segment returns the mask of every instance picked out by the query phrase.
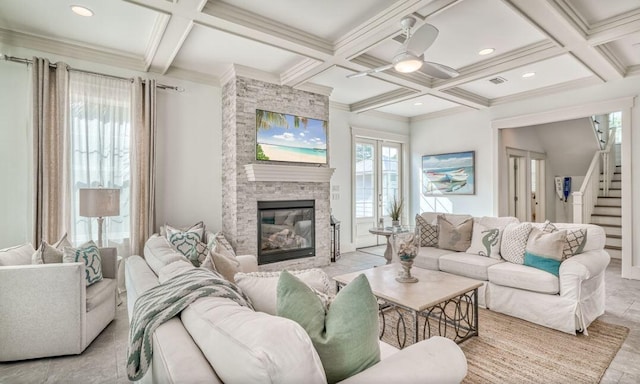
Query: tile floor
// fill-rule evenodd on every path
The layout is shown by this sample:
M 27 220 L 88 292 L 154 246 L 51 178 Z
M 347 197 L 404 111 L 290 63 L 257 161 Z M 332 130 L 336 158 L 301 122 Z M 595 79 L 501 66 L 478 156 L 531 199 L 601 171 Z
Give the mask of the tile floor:
M 63 383 L 68 384 L 109 383 L 113 384 L 128 383 L 125 370 L 126 346 L 128 334 L 128 322 L 125 302 L 118 307 L 116 318 L 81 355 L 48 358 L 12 363 L 0 363 L 0 384 Z M 630 328 L 631 332 L 600 383 L 640 383 L 640 281 L 625 280 L 620 278 L 621 266 L 619 260 L 613 260 L 606 271 L 607 293 L 607 303 L 606 312 L 602 320 L 612 323 L 621 324 Z M 380 248 L 343 254 L 339 261 L 324 268 L 330 276 L 356 271 L 384 264 L 385 259 L 375 254 L 381 254 Z

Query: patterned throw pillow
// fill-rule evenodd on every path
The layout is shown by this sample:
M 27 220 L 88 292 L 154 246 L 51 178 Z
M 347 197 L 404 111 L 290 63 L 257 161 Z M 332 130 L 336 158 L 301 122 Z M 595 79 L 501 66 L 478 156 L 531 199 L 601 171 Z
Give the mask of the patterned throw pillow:
M 500 254 L 504 260 L 517 264 L 523 264 L 525 252 L 529 235 L 532 229 L 532 224 L 527 222 L 526 223 L 514 224 L 510 224 L 506 226 L 502 235 L 502 239 L 500 249 Z
M 473 227 L 473 231 L 471 245 L 466 251 L 466 253 L 477 254 L 481 256 L 489 257 L 497 259 L 500 259 L 500 247 L 502 232 L 501 228 L 492 228 L 477 222 L 474 222 Z
M 555 231 L 550 233 L 533 227 L 530 233 L 526 248 L 524 259 L 524 265 L 530 266 L 550 273 L 559 276 L 559 270 L 563 255 L 563 248 L 566 241 L 567 231 Z
M 443 216 L 438 216 L 437 220 L 438 222 L 438 248 L 461 252 L 465 252 L 471 244 L 471 240 L 473 225 L 473 220 L 471 217 L 462 221 L 458 224 L 454 225 Z
M 164 229 L 167 239 L 170 240 L 171 235 L 181 232 L 191 232 L 197 234 L 199 237 L 199 241 L 203 241 L 205 229 L 204 223 L 201 221 L 188 228 L 180 229 L 173 227 L 168 224 L 165 224 Z
M 101 258 L 98 247 L 96 245 L 93 241 L 90 241 L 77 248 L 65 247 L 63 253 L 63 263 L 82 262 L 85 266 L 85 271 L 86 285 L 89 286 L 103 279 L 101 262 Z
M 213 237 L 215 242 L 214 247 L 215 252 L 233 259 L 236 257 L 235 251 L 222 232 L 221 231 L 216 233 Z
M 420 233 L 420 246 L 425 247 L 436 247 L 438 244 L 438 226 L 436 225 L 429 224 L 421 215 L 417 214 L 415 219 L 416 221 L 416 225 L 419 229 Z
M 173 232 L 170 236 L 169 241 L 173 248 L 185 256 L 195 267 L 199 267 L 205 260 L 207 256 L 213 247 L 213 241 L 209 244 L 205 244 L 200 241 L 200 236 L 195 232 Z
M 586 244 L 587 240 L 587 228 L 581 228 L 579 229 L 570 229 L 566 230 L 567 234 L 566 239 L 563 250 L 563 261 L 577 254 L 582 253 Z M 558 231 L 558 228 L 552 223 L 548 219 L 543 223 L 542 231 L 548 233 L 552 233 Z

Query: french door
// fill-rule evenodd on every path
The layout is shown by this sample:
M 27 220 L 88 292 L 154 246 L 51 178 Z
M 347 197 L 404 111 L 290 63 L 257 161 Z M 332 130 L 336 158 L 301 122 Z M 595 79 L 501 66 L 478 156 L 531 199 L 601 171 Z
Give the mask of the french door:
M 386 225 L 390 225 L 389 208 L 394 198 L 402 199 L 402 144 L 371 139 L 357 138 L 354 141 L 354 167 L 354 207 L 355 239 L 356 247 L 372 246 L 377 244 L 377 237 L 369 232 L 370 228 L 378 226 L 379 220 L 383 219 Z

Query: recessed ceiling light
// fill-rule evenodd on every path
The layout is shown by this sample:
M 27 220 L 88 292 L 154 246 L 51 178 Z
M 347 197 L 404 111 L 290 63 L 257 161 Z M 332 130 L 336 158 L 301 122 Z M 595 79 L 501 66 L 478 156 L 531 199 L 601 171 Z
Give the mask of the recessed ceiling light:
M 535 72 L 527 72 L 522 75 L 523 78 L 529 78 L 535 76 Z
M 493 48 L 486 48 L 481 50 L 477 53 L 480 55 L 487 55 L 492 53 L 496 50 Z
M 78 5 L 73 5 L 72 4 L 71 9 L 75 14 L 86 17 L 94 16 L 94 12 L 88 8 Z
M 421 102 L 416 102 L 412 105 L 417 106 L 423 105 L 423 103 Z

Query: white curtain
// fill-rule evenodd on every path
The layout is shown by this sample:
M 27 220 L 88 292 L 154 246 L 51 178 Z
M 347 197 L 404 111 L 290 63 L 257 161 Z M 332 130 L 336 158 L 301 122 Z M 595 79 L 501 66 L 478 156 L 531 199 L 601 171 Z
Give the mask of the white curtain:
M 105 226 L 103 234 L 103 246 L 117 247 L 119 254 L 129 254 L 130 234 L 130 197 L 131 175 L 130 157 L 132 117 L 131 110 L 131 81 L 85 73 L 71 71 L 69 95 L 70 99 L 70 109 L 69 118 L 71 138 L 71 181 L 72 205 L 71 214 L 72 222 L 70 234 L 73 243 L 79 244 L 91 239 L 97 240 L 97 220 L 93 218 L 79 216 L 79 188 L 95 187 L 120 188 L 120 216 L 105 218 Z
M 68 189 L 69 184 L 68 129 L 67 131 L 69 76 L 67 64 L 59 62 L 54 68 L 47 59 L 34 57 L 32 72 L 32 102 L 34 194 L 33 215 L 33 245 L 37 248 L 42 240 L 52 243 L 56 242 L 64 232 L 69 230 L 69 207 L 70 203 Z

